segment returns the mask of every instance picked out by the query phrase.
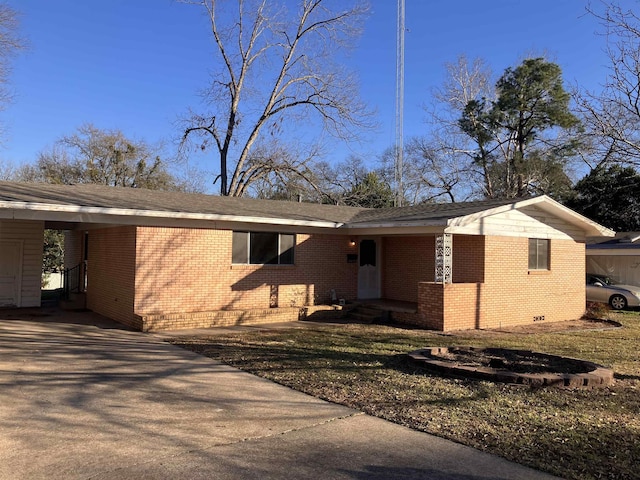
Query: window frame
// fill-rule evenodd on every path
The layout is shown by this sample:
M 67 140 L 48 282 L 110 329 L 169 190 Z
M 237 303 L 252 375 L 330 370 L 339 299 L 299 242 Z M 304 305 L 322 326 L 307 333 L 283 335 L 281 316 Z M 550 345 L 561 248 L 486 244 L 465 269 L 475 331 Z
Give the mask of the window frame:
M 528 270 L 533 271 L 542 272 L 551 270 L 551 244 L 550 239 L 540 238 L 528 238 Z M 535 265 L 532 265 L 532 260 L 535 255 Z M 535 248 L 535 252 L 532 252 L 532 248 Z M 540 247 L 544 244 L 544 248 Z
M 253 231 L 238 231 L 234 230 L 232 233 L 232 252 L 231 265 L 293 266 L 295 263 L 295 258 L 296 234 L 277 232 Z M 276 241 L 275 252 L 269 253 L 269 238 L 266 236 L 274 236 Z M 268 257 L 273 255 L 272 262 Z

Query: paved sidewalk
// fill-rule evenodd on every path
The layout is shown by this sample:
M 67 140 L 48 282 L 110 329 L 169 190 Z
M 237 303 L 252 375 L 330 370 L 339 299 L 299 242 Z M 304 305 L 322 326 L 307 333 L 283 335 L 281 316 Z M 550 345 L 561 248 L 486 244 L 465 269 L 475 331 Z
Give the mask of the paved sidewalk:
M 43 309 L 31 315 L 26 311 L 0 312 L 0 479 L 283 479 L 288 478 L 339 479 L 547 479 L 552 477 L 487 454 L 299 393 L 166 343 L 158 336 L 128 331 L 97 315 Z

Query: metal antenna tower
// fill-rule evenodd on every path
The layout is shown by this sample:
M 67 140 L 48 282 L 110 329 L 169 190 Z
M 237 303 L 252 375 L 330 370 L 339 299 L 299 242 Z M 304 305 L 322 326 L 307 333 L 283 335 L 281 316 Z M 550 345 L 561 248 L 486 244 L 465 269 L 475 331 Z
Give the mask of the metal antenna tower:
M 404 55 L 405 45 L 404 41 L 405 33 L 405 0 L 397 0 L 397 39 L 396 72 L 395 124 L 395 161 L 394 178 L 396 187 L 395 202 L 395 206 L 402 206 L 403 200 L 403 147 L 404 137 L 403 130 L 404 108 Z

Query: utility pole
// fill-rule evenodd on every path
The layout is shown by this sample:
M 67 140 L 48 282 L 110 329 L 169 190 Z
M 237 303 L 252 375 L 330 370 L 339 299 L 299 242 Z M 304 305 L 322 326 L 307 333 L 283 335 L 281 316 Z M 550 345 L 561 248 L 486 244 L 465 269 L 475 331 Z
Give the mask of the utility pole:
M 397 0 L 397 40 L 396 63 L 396 87 L 395 110 L 395 159 L 394 178 L 396 187 L 395 198 L 395 206 L 402 206 L 403 200 L 403 144 L 404 140 L 403 129 L 404 107 L 404 47 L 405 27 L 405 0 Z

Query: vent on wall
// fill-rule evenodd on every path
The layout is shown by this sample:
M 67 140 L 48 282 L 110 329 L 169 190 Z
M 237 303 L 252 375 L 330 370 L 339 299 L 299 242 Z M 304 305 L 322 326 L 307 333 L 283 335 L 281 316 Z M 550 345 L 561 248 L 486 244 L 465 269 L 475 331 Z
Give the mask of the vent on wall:
M 545 320 L 545 316 L 543 315 L 541 316 L 534 316 L 533 319 L 534 322 L 543 321 Z

